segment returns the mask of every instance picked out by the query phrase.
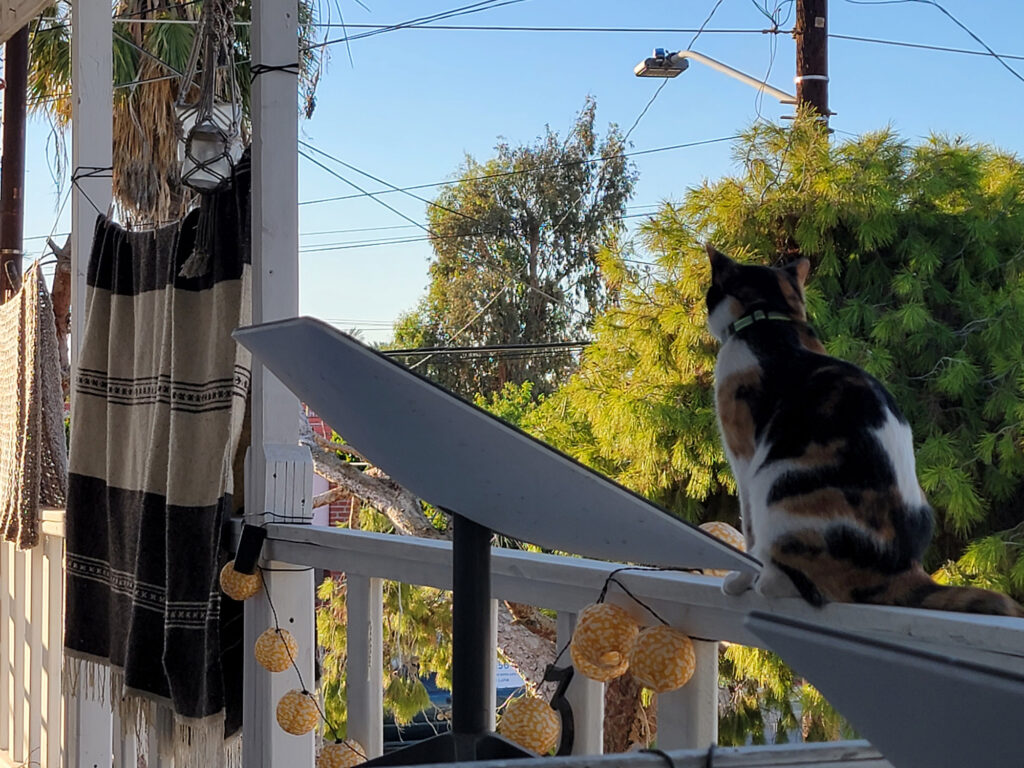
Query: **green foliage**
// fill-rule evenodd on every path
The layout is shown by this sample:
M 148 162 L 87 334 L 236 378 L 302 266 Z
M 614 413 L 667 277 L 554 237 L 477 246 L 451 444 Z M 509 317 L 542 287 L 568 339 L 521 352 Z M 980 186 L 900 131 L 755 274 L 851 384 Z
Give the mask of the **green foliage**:
M 936 511 L 937 532 L 927 563 L 944 582 L 976 584 L 1024 597 L 1024 527 L 1019 525 L 1024 489 L 1024 291 L 1024 162 L 996 148 L 935 136 L 914 147 L 887 129 L 846 141 L 829 136 L 804 115 L 788 127 L 757 123 L 735 145 L 738 174 L 698 185 L 661 209 L 642 229 L 657 266 L 653 273 L 639 273 L 620 263 L 618 301 L 595 321 L 593 342 L 571 380 L 523 418 L 524 428 L 689 520 L 722 519 L 736 524 L 735 486 L 718 437 L 712 393 L 716 344 L 706 331 L 705 293 L 710 274 L 702 243 L 709 241 L 741 261 L 776 265 L 802 255 L 812 260 L 808 308 L 829 352 L 862 366 L 886 383 L 913 426 L 920 482 Z M 849 730 L 820 695 L 769 653 L 733 646 L 722 656 L 721 673 L 732 699 L 720 729 L 722 743 L 765 742 L 797 726 L 808 739 L 833 738 Z
M 532 146 L 515 146 L 500 140 L 494 158 L 482 163 L 469 156 L 457 171 L 459 182 L 444 188 L 429 209 L 430 230 L 434 233 L 430 288 L 418 307 L 395 323 L 395 347 L 505 344 L 575 340 L 585 334 L 594 315 L 605 307 L 610 295 L 599 265 L 601 249 L 616 239 L 637 174 L 623 155 L 623 137 L 613 124 L 600 144 L 594 127 L 597 104 L 588 98 L 568 136 L 563 137 L 549 128 Z M 541 355 L 496 355 L 491 358 L 442 356 L 424 363 L 421 372 L 465 396 L 498 390 L 507 382 L 533 381 L 539 393 L 548 391 L 562 381 L 574 364 L 571 352 L 558 352 Z
M 488 411 L 514 426 L 520 426 L 528 415 L 533 412 L 544 399 L 543 394 L 536 399 L 533 395 L 533 383 L 528 380 L 518 385 L 507 381 L 499 391 L 491 393 L 488 398 L 478 392 L 474 398 L 474 404 Z
M 618 304 L 600 317 L 579 373 L 527 418 L 527 426 L 557 446 L 690 519 L 735 519 L 734 484 L 719 442 L 711 393 L 716 346 L 705 329 L 704 293 L 710 272 L 701 244 L 707 239 L 743 262 L 780 263 L 801 254 L 813 262 L 808 295 L 809 312 L 829 351 L 863 367 L 885 381 L 914 428 L 920 481 L 937 513 L 937 538 L 928 560 L 933 568 L 960 555 L 970 536 L 995 534 L 1017 523 L 1024 491 L 1024 307 L 1024 163 L 992 147 L 935 136 L 914 147 L 887 129 L 845 141 L 827 136 L 814 121 L 800 119 L 791 128 L 759 123 L 746 132 L 733 152 L 742 172 L 689 190 L 678 203 L 667 203 L 643 228 L 644 237 L 659 266 L 653 277 L 634 274 L 622 286 Z M 998 568 L 1006 585 L 1015 560 L 1007 557 Z

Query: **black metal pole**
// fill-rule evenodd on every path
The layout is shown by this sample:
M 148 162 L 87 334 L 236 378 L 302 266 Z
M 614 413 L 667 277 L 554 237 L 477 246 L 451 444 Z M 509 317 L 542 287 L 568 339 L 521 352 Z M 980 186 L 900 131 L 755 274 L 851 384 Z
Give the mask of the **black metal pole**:
M 491 617 L 491 530 L 457 514 L 453 514 L 453 606 L 452 729 L 455 734 L 485 734 L 488 730 L 490 709 L 495 706 L 495 701 L 488 701 L 487 673 L 490 669 L 490 655 L 496 652 L 491 645 L 489 628 Z
M 6 83 L 3 101 L 3 161 L 0 176 L 0 290 L 0 304 L 20 286 L 22 267 L 25 148 L 29 29 L 27 25 L 9 39 L 5 46 L 4 78 Z

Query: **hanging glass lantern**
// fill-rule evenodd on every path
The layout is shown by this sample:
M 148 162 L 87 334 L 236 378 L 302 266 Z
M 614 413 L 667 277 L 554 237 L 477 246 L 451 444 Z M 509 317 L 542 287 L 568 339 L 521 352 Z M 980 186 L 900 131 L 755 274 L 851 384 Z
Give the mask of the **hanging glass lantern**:
M 234 0 L 205 0 L 189 61 L 179 87 L 176 109 L 180 126 L 179 159 L 182 165 L 181 176 L 182 183 L 199 192 L 212 192 L 230 178 L 235 163 L 241 155 L 241 102 L 234 64 Z

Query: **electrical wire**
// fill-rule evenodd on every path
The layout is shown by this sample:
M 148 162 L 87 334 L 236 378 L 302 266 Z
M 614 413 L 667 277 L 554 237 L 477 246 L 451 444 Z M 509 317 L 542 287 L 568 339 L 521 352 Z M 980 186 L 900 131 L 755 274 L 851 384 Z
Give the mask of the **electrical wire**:
M 452 334 L 449 341 L 453 341 L 458 338 L 486 313 L 489 308 L 506 292 L 508 286 L 503 286 L 481 309 L 462 326 Z M 440 348 L 422 358 L 411 366 L 410 370 L 424 364 L 428 361 L 433 358 L 435 354 L 446 354 Z
M 300 147 L 298 154 L 340 180 L 354 187 L 403 219 L 415 225 L 424 231 L 432 238 L 439 237 L 425 225 L 413 219 L 387 203 L 378 199 L 377 194 L 365 191 L 358 185 L 305 152 Z M 529 283 L 519 276 L 488 260 L 481 257 L 480 261 L 485 268 L 514 281 L 572 313 L 580 314 L 585 316 L 585 313 L 561 300 L 540 288 Z M 492 236 L 492 233 L 476 233 L 475 236 Z
M 834 39 L 868 43 L 952 53 L 988 57 L 992 58 L 993 54 L 986 51 L 949 47 L 920 43 L 850 35 L 833 33 L 829 33 L 828 38 Z M 996 58 L 1024 61 L 1024 55 L 1002 53 L 994 54 Z
M 325 47 L 339 43 L 352 41 L 412 27 L 428 25 L 431 21 L 439 21 L 457 16 L 472 14 L 522 2 L 525 0 L 504 0 L 500 2 L 493 0 L 483 0 L 475 3 L 446 11 L 410 20 L 381 28 L 324 41 L 307 47 L 306 50 Z
M 336 196 L 300 201 L 298 205 L 311 205 L 392 193 L 446 186 L 452 186 L 471 181 L 481 181 L 544 171 L 564 167 L 600 163 L 620 157 L 633 157 L 736 140 L 741 136 L 734 135 L 627 152 L 618 153 L 604 157 L 596 157 L 538 166 L 524 169 L 463 177 L 456 179 L 402 187 L 390 190 L 383 190 L 372 193 Z
M 1024 76 L 1008 64 L 1001 55 L 994 51 L 983 39 L 936 0 L 846 0 L 849 4 L 862 5 L 883 5 L 913 3 L 931 6 L 935 8 L 978 43 L 1008 71 L 1017 79 L 1024 83 Z
M 373 239 L 357 241 L 343 241 L 332 243 L 320 243 L 303 246 L 298 249 L 298 253 L 329 253 L 335 251 L 384 246 L 437 241 L 471 237 L 494 237 L 497 233 L 493 231 L 478 231 L 466 233 L 443 235 L 434 234 L 426 236 L 419 236 Z M 615 220 L 650 217 L 652 212 L 628 214 L 618 217 L 614 217 Z
M 445 206 L 415 194 L 406 189 L 402 189 L 339 158 L 326 152 L 303 140 L 299 140 L 299 145 L 316 153 L 340 165 L 387 187 L 393 191 L 402 193 L 414 199 L 427 205 L 475 222 L 482 224 L 480 220 L 462 212 Z
M 537 350 L 552 350 L 559 351 L 586 347 L 593 343 L 589 340 L 578 340 L 574 341 L 550 342 L 533 342 L 481 345 L 477 346 L 437 346 L 388 350 L 383 350 L 382 355 L 398 357 L 424 355 L 440 355 L 473 353 L 486 354 L 506 352 L 517 352 Z

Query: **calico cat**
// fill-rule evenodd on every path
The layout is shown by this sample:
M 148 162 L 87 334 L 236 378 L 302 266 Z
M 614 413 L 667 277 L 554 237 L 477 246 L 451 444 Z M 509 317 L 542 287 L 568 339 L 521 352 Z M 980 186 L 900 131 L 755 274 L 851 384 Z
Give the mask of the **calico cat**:
M 708 245 L 713 280 L 707 295 L 708 326 L 721 345 L 715 371 L 715 393 L 720 432 L 737 484 L 747 550 L 764 565 L 756 577 L 735 572 L 726 577 L 723 590 L 735 595 L 753 586 L 760 594 L 776 597 L 800 595 L 815 606 L 828 601 L 872 603 L 1023 617 L 1024 609 L 1008 597 L 988 590 L 937 585 L 922 568 L 921 559 L 932 535 L 933 515 L 917 480 L 911 430 L 890 393 L 877 380 L 858 367 L 828 355 L 807 321 L 803 290 L 810 266 L 805 258 L 781 268 L 738 264 Z

